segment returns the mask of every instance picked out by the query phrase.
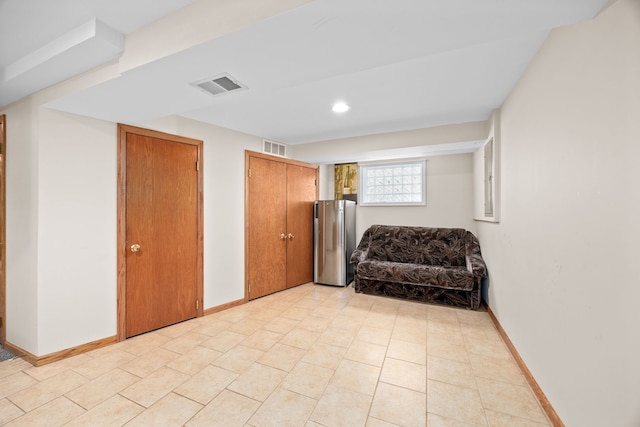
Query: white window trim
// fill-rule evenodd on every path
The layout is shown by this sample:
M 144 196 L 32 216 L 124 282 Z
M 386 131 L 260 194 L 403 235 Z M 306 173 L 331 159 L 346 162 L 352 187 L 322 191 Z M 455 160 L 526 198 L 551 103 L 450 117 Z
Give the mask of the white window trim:
M 426 206 L 426 158 L 417 158 L 408 160 L 360 162 L 358 164 L 358 178 L 359 182 L 358 189 L 359 196 L 358 205 L 363 206 Z M 422 167 L 422 202 L 365 202 L 366 191 L 365 182 L 364 184 L 365 175 L 363 168 L 374 166 L 396 166 L 420 163 Z

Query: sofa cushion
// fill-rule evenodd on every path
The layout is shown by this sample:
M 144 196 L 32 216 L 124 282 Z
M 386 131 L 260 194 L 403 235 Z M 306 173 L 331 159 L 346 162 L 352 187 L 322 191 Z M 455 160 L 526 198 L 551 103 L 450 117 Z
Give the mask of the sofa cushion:
M 451 228 L 436 228 L 401 226 L 379 226 L 371 226 L 367 258 L 372 260 L 452 267 L 466 267 L 465 246 L 466 230 Z
M 357 267 L 356 274 L 361 278 L 381 281 L 438 287 L 447 289 L 470 290 L 474 287 L 474 275 L 464 267 L 447 267 L 387 261 L 380 261 L 368 259 L 359 263 Z

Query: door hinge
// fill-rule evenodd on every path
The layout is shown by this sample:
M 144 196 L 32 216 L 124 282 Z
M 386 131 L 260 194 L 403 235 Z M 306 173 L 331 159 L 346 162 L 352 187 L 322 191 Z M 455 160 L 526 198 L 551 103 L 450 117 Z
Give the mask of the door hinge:
M 251 283 L 249 283 L 248 286 L 248 291 L 250 295 L 251 292 Z
M 196 310 L 200 309 L 199 308 L 199 301 L 200 300 L 196 299 Z
M 248 177 L 251 178 L 251 169 L 249 169 L 248 172 Z
M 199 171 L 199 161 L 196 161 L 196 171 Z

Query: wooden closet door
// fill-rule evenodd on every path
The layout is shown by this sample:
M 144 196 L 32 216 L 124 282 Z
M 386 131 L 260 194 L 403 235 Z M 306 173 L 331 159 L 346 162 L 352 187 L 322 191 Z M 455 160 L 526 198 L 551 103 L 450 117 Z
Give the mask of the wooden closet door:
M 287 165 L 281 162 L 255 157 L 249 157 L 249 205 L 248 275 L 249 285 L 248 296 L 250 300 L 284 289 L 286 281 L 286 259 L 287 241 L 286 236 L 287 178 Z
M 288 165 L 287 172 L 287 277 L 286 284 L 287 288 L 313 281 L 313 206 L 317 192 L 316 187 L 317 169 L 294 165 Z

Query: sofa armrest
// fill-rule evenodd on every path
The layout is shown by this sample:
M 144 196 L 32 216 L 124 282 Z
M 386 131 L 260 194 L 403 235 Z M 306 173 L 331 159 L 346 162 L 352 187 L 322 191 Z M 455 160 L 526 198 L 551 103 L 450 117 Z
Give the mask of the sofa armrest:
M 468 271 L 472 272 L 475 275 L 473 276 L 482 278 L 487 277 L 487 270 L 485 262 L 480 254 L 472 254 L 466 256 L 466 263 Z
M 352 253 L 350 260 L 350 263 L 355 265 L 357 266 L 360 262 L 364 261 L 367 257 L 368 252 L 368 248 L 363 249 L 365 250 L 357 249 Z
M 487 277 L 487 267 L 482 257 L 478 240 L 471 232 L 467 231 L 467 235 L 465 241 L 465 258 L 468 271 L 472 272 L 474 276 L 482 278 Z
M 357 247 L 353 252 L 350 259 L 350 263 L 355 265 L 356 268 L 360 262 L 365 260 L 368 254 L 371 234 L 371 227 L 369 227 L 364 233 Z

